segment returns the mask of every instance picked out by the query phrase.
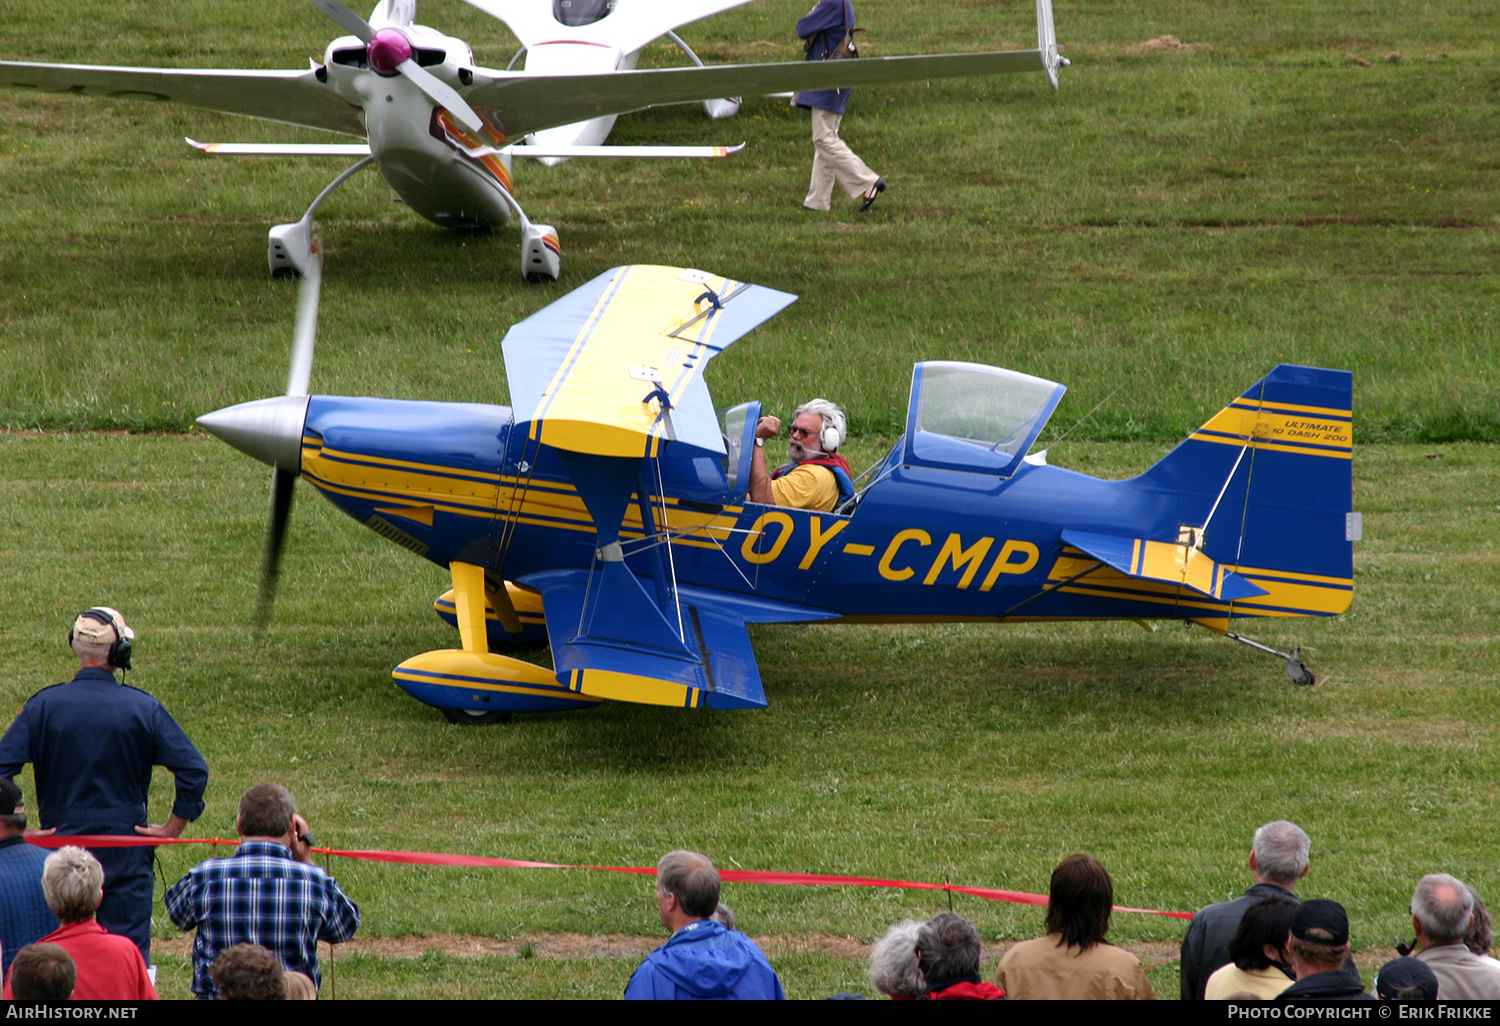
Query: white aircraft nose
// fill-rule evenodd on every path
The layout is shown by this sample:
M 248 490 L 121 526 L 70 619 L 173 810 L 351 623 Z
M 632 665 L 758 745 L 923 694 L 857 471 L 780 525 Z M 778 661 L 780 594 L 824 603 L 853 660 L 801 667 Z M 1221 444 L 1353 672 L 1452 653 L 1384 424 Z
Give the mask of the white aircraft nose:
M 303 396 L 280 396 L 247 402 L 202 415 L 196 421 L 197 425 L 242 452 L 266 464 L 293 475 L 300 473 L 301 444 L 309 397 Z

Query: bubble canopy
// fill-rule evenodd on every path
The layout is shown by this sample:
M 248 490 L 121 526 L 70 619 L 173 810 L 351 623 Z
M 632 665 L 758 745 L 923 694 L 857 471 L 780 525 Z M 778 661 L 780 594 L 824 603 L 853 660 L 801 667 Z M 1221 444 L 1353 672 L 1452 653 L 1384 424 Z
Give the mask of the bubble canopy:
M 1006 476 L 1014 472 L 1049 419 L 1066 390 L 1063 385 L 1026 374 L 986 365 L 951 361 L 925 361 L 914 366 L 907 422 L 904 464 Z

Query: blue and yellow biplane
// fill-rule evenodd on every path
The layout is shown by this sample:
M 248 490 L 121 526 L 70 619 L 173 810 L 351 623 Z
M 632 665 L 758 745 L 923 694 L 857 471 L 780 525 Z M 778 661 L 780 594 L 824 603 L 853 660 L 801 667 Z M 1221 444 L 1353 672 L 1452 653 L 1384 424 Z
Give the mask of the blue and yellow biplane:
M 746 626 L 753 623 L 1098 620 L 1186 620 L 1226 634 L 1238 618 L 1335 615 L 1349 606 L 1358 515 L 1351 512 L 1351 374 L 1282 364 L 1246 390 L 1144 474 L 1114 482 L 1051 466 L 1030 450 L 1066 390 L 1063 385 L 1014 371 L 968 363 L 929 361 L 914 366 L 905 432 L 834 513 L 749 502 L 747 488 L 759 402 L 716 412 L 702 374 L 710 359 L 796 299 L 787 293 L 694 270 L 632 265 L 609 271 L 511 328 L 503 343 L 512 407 L 295 394 L 242 404 L 201 417 L 202 427 L 275 467 L 278 484 L 267 564 L 272 586 L 294 476 L 381 536 L 451 571 L 453 587 L 435 606 L 460 631 L 461 647 L 416 655 L 393 670 L 398 686 L 458 722 L 486 722 L 517 712 L 575 709 L 607 700 L 725 709 L 765 707 L 766 698 Z M 555 670 L 493 651 L 546 638 Z M 1311 683 L 1294 650 L 1283 655 L 1295 680 Z

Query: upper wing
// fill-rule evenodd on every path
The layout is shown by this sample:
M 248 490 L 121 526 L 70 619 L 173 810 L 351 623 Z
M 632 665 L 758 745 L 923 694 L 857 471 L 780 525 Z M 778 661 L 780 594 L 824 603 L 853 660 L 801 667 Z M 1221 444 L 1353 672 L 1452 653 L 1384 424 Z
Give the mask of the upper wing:
M 613 11 L 606 17 L 590 25 L 571 27 L 560 25 L 552 15 L 550 0 L 466 0 L 473 6 L 503 22 L 525 47 L 562 38 L 591 42 L 606 42 L 629 54 L 670 30 L 746 3 L 751 0 L 675 0 L 669 3 L 662 0 L 618 0 Z
M 695 270 L 636 264 L 606 272 L 511 328 L 502 344 L 517 428 L 526 424 L 530 437 L 557 449 L 602 456 L 655 456 L 665 441 L 670 453 L 685 455 L 724 455 L 725 447 L 701 369 L 710 358 L 795 300 L 796 296 Z
M 541 75 L 475 71 L 473 87 L 460 91 L 472 106 L 493 110 L 506 135 L 512 138 L 549 127 L 638 110 L 649 106 L 730 96 L 864 86 L 947 78 L 1049 70 L 1045 53 L 1039 50 L 876 58 L 839 61 L 811 61 L 642 70 L 573 75 Z
M 0 86 L 45 92 L 173 102 L 189 106 L 363 137 L 365 132 L 357 109 L 338 97 L 331 87 L 318 81 L 313 71 L 241 70 L 186 70 L 31 63 L 0 61 Z

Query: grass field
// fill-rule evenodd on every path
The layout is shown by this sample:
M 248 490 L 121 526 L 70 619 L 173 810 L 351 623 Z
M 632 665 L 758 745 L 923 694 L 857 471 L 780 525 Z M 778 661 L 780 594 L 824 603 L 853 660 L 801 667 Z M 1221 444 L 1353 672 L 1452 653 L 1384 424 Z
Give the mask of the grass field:
M 356 179 L 323 208 L 329 255 L 314 391 L 498 402 L 507 396 L 498 343 L 508 325 L 610 266 L 635 261 L 693 264 L 801 294 L 805 299 L 714 364 L 709 381 L 721 404 L 754 397 L 782 409 L 816 391 L 847 403 L 862 457 L 882 449 L 903 417 L 911 361 L 941 357 L 996 363 L 1069 383 L 1057 431 L 1120 388 L 1053 456 L 1053 462 L 1109 477 L 1137 472 L 1280 359 L 1355 370 L 1356 507 L 1366 514 L 1352 611 L 1334 621 L 1256 626 L 1254 637 L 1306 647 L 1320 684 L 1295 690 L 1272 661 L 1197 630 L 1099 626 L 763 627 L 753 633 L 771 708 L 732 716 L 617 705 L 482 730 L 455 729 L 393 688 L 390 666 L 453 639 L 428 609 L 445 576 L 352 524 L 303 489 L 272 630 L 248 631 L 265 507 L 265 468 L 186 428 L 199 412 L 276 392 L 284 379 L 295 285 L 265 279 L 265 229 L 297 217 L 338 166 L 207 159 L 179 139 L 317 141 L 316 134 L 191 111 L 0 91 L 0 386 L 1 704 L 69 674 L 62 633 L 77 610 L 102 601 L 123 609 L 141 634 L 134 682 L 162 698 L 202 748 L 215 772 L 199 836 L 231 836 L 237 794 L 262 778 L 292 786 L 325 845 L 430 850 L 596 865 L 649 865 L 668 847 L 699 847 L 728 867 L 853 874 L 1041 891 L 1060 856 L 1089 849 L 1111 868 L 1121 904 L 1189 910 L 1242 889 L 1249 831 L 1273 817 L 1298 820 L 1315 839 L 1309 891 L 1349 905 L 1356 946 L 1371 955 L 1406 936 L 1403 909 L 1419 874 L 1447 869 L 1500 901 L 1495 848 L 1497 559 L 1500 405 L 1495 376 L 1499 71 L 1480 3 L 1058 5 L 1058 33 L 1074 63 L 1056 96 L 1035 76 L 859 92 L 843 135 L 892 185 L 870 216 L 800 212 L 809 156 L 804 115 L 752 98 L 737 121 L 708 123 L 691 107 L 622 119 L 616 142 L 750 142 L 744 153 L 711 166 L 602 163 L 517 168 L 522 204 L 563 234 L 564 281 L 535 289 L 519 281 L 517 235 L 449 235 L 411 216 L 375 175 Z M 552 936 L 654 936 L 655 909 L 642 879 L 576 871 L 438 870 L 336 862 L 334 871 L 366 912 L 363 935 L 436 950 L 417 959 L 379 946 L 339 960 L 339 996 L 616 996 L 638 956 L 554 950 Z M 309 5 L 68 2 L 11 10 L 4 58 L 181 66 L 297 67 L 333 34 Z M 800 998 L 865 987 L 858 958 L 826 937 L 868 941 L 894 920 L 947 908 L 934 893 L 737 886 L 725 895 Z M 1033 46 L 1029 6 L 963 1 L 916 13 L 887 2 L 859 5 L 875 53 Z M 684 32 L 707 60 L 794 59 L 790 25 L 807 4 L 761 0 Z M 471 42 L 481 63 L 502 67 L 512 52 L 502 30 L 463 3 L 432 0 L 421 19 Z M 1035 935 L 1037 910 L 957 897 L 991 943 Z M 1173 920 L 1120 914 L 1111 937 L 1159 958 L 1182 933 Z M 453 937 L 500 938 L 518 946 L 473 961 L 454 953 Z M 186 997 L 187 962 L 163 955 L 164 994 Z M 161 856 L 169 882 L 202 853 L 174 848 Z M 1151 970 L 1159 992 L 1176 994 L 1175 966 Z M 1186 47 L 1142 48 L 1169 33 Z

